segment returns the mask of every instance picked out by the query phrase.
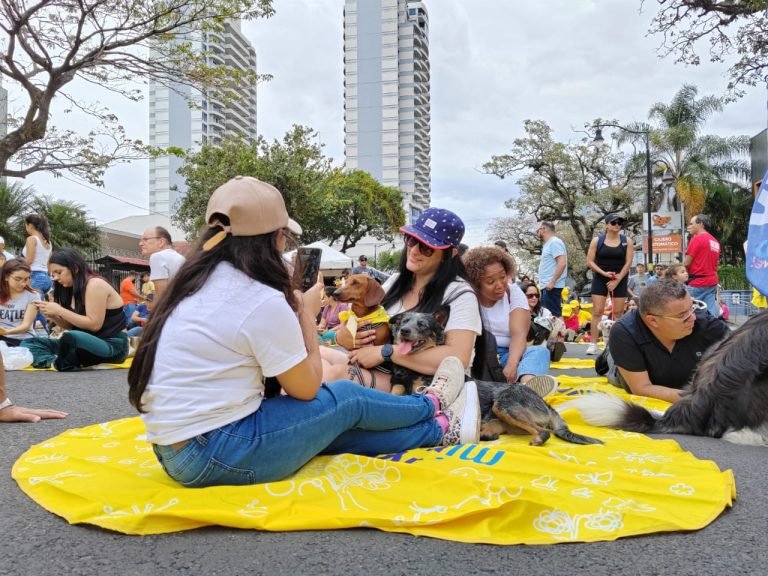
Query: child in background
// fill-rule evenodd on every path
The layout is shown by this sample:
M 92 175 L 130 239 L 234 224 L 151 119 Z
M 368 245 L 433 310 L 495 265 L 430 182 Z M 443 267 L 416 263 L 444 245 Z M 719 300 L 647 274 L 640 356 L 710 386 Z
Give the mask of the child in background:
M 684 264 L 673 264 L 668 268 L 666 273 L 667 277 L 675 280 L 683 284 L 687 284 L 689 277 L 688 272 Z

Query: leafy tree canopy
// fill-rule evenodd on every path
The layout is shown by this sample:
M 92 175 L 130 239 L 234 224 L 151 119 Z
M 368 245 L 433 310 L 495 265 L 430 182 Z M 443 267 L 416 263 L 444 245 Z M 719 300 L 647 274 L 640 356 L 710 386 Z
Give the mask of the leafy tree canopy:
M 233 96 L 232 83 L 253 83 L 258 79 L 254 72 L 244 73 L 228 64 L 215 64 L 198 40 L 200 34 L 221 31 L 231 19 L 249 19 L 272 16 L 272 0 L 93 0 L 86 2 L 78 0 L 15 0 L 0 2 L 0 28 L 4 33 L 0 45 L 0 75 L 7 86 L 19 94 L 8 117 L 8 134 L 0 139 L 0 175 L 23 177 L 37 171 L 69 171 L 93 183 L 101 184 L 104 172 L 110 163 L 146 155 L 148 150 L 142 142 L 128 138 L 117 117 L 97 103 L 78 100 L 69 91 L 70 83 L 77 78 L 134 100 L 142 98 L 140 91 L 129 88 L 131 83 L 152 81 L 165 86 L 186 86 L 215 93 L 225 100 Z M 84 114 L 98 127 L 86 133 L 60 129 L 53 124 L 51 107 L 55 97 L 67 103 L 68 111 Z
M 724 62 L 732 58 L 736 61 L 730 65 L 728 87 L 732 98 L 744 95 L 744 87 L 762 84 L 768 72 L 768 0 L 656 0 L 658 10 L 652 22 L 649 32 L 662 37 L 661 54 L 674 56 L 677 62 L 694 65 L 701 64 L 701 50 L 708 52 L 708 59 L 713 62 Z
M 307 127 L 294 125 L 281 140 L 269 142 L 262 138 L 250 143 L 231 139 L 218 146 L 205 145 L 199 152 L 186 155 L 184 164 L 179 172 L 186 180 L 188 191 L 178 204 L 174 221 L 191 239 L 198 234 L 202 226 L 208 200 L 215 189 L 235 175 L 252 176 L 274 185 L 284 196 L 288 212 L 303 228 L 302 243 L 310 243 L 319 239 L 342 243 L 342 251 L 353 247 L 362 237 L 371 234 L 390 239 L 395 230 L 404 223 L 401 193 L 396 189 L 383 186 L 363 171 L 344 172 L 332 166 L 331 160 L 325 157 L 317 140 L 315 131 Z

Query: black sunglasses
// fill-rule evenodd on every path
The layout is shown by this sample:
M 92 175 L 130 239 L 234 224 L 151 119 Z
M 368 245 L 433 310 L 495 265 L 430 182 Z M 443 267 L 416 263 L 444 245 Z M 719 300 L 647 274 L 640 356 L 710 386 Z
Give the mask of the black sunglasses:
M 408 248 L 412 248 L 418 245 L 419 251 L 423 256 L 427 257 L 431 257 L 434 253 L 435 249 L 427 245 L 416 238 L 412 236 L 406 236 L 406 244 Z
M 622 220 L 614 220 L 608 223 L 611 225 L 620 225 L 620 226 L 624 224 L 624 221 Z

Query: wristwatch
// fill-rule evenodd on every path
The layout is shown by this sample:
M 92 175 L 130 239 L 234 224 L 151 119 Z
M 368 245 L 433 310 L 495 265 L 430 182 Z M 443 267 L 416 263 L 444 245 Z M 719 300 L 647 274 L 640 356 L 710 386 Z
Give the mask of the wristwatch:
M 381 350 L 381 354 L 384 361 L 387 362 L 391 361 L 392 356 L 393 352 L 393 348 L 392 344 L 387 343 L 382 346 Z
M 1 404 L 0 402 L 0 410 L 1 410 L 8 407 L 13 405 L 13 403 L 10 398 L 7 397 Z

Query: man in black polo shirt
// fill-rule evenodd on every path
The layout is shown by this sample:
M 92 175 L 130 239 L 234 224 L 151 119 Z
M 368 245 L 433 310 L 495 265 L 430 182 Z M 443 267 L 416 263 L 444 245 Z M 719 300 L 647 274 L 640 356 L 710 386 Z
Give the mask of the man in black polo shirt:
M 624 315 L 611 329 L 608 346 L 619 375 L 619 383 L 624 385 L 633 394 L 661 399 L 670 402 L 676 402 L 680 397 L 680 391 L 689 381 L 704 352 L 712 345 L 723 339 L 730 332 L 725 322 L 708 314 L 706 310 L 696 310 L 691 297 L 682 283 L 669 279 L 661 279 L 645 288 L 639 300 L 639 308 Z

